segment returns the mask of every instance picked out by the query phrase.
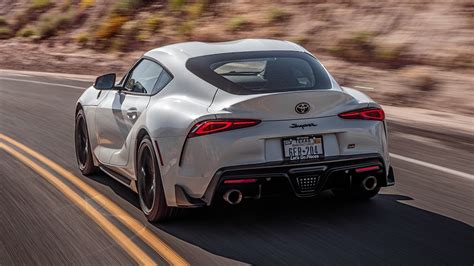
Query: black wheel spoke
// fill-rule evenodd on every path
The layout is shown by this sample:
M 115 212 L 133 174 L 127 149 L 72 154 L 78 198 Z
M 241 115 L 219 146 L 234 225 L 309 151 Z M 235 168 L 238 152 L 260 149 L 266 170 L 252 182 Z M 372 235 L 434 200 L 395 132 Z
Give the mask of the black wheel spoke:
M 140 169 L 139 173 L 139 189 L 142 203 L 146 209 L 151 210 L 153 206 L 154 202 L 155 194 L 155 184 L 154 186 L 155 172 L 153 159 L 151 151 L 148 147 L 144 147 L 146 148 L 141 149 L 141 153 L 139 155 L 138 165 L 138 169 Z
M 83 166 L 87 163 L 88 151 L 88 139 L 86 126 L 85 121 L 83 117 L 79 117 L 77 121 L 76 136 L 76 152 L 78 159 L 79 163 Z

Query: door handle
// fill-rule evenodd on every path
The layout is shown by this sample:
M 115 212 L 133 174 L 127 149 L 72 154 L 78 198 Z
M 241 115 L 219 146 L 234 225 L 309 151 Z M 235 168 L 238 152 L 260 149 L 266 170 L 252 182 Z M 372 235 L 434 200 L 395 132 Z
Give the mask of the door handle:
M 130 107 L 127 111 L 127 117 L 132 120 L 135 120 L 137 117 L 137 108 L 133 107 L 131 109 Z

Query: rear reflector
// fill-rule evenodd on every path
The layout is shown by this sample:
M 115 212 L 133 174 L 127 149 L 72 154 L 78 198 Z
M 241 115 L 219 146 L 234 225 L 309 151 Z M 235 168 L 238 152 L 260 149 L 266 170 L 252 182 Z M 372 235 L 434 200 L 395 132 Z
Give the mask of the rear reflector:
M 385 115 L 383 110 L 380 108 L 364 108 L 366 109 L 362 109 L 346 112 L 339 114 L 339 117 L 346 119 L 355 119 L 370 120 L 374 120 L 381 121 L 385 119 Z
M 188 135 L 189 138 L 199 136 L 225 131 L 254 126 L 260 123 L 260 120 L 246 119 L 230 119 L 226 120 L 209 120 L 197 123 L 193 127 Z
M 257 179 L 232 179 L 228 180 L 226 180 L 225 179 L 224 184 L 241 184 L 256 183 L 257 181 Z
M 368 167 L 357 168 L 356 171 L 355 169 L 356 173 L 368 172 L 367 171 L 379 170 L 381 168 L 378 166 L 370 166 Z

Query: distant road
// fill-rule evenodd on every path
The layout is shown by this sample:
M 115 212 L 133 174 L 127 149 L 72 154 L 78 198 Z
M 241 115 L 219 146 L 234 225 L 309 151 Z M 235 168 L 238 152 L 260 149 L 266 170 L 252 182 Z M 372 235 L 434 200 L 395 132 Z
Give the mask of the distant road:
M 472 265 L 474 261 L 474 158 L 473 150 L 474 136 L 441 128 L 420 129 L 408 124 L 389 122 L 392 161 L 396 175 L 396 186 L 381 190 L 382 194 L 370 201 L 349 203 L 336 201 L 328 193 L 314 200 L 306 200 L 249 202 L 236 207 L 220 206 L 188 211 L 181 219 L 165 224 L 148 224 L 139 209 L 136 194 L 104 175 L 85 177 L 77 170 L 73 144 L 74 112 L 75 103 L 84 88 L 92 83 L 72 78 L 0 73 L 0 214 L 0 265 L 19 264 L 135 264 L 139 263 L 211 265 L 233 264 L 290 265 L 353 264 L 368 265 L 405 264 L 414 265 Z

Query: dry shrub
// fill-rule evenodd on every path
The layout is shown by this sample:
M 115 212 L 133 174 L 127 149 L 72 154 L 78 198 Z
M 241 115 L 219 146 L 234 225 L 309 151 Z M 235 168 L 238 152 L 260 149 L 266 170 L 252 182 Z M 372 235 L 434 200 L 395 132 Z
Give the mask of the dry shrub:
M 163 22 L 161 18 L 156 15 L 152 15 L 152 16 L 148 18 L 145 20 L 145 24 L 147 28 L 150 32 L 155 32 L 162 26 Z
M 191 21 L 186 21 L 182 23 L 181 23 L 178 28 L 178 33 L 183 36 L 190 36 L 192 33 L 194 29 L 194 23 Z
M 46 14 L 41 17 L 37 27 L 37 32 L 41 39 L 45 39 L 56 35 L 59 30 L 65 29 L 70 25 L 73 20 L 74 14 L 71 12 L 64 14 L 57 14 L 53 15 L 49 14 Z
M 16 36 L 21 37 L 28 38 L 33 36 L 37 33 L 36 32 L 33 28 L 29 27 L 25 27 L 16 33 Z
M 199 0 L 194 3 L 187 6 L 185 10 L 188 16 L 188 18 L 194 20 L 200 18 L 203 14 L 208 6 L 208 1 L 206 0 Z
M 52 6 L 54 4 L 49 0 L 33 0 L 30 7 L 31 10 L 41 10 Z
M 335 46 L 331 47 L 329 51 L 334 55 L 349 61 L 361 63 L 374 64 L 382 67 L 391 68 L 398 68 L 412 63 L 411 58 L 407 56 L 409 48 L 408 44 L 382 44 L 375 41 L 376 34 L 372 32 L 361 31 L 354 33 L 352 36 L 339 40 Z
M 81 0 L 79 5 L 82 10 L 89 8 L 93 6 L 94 6 L 95 2 L 95 0 Z
M 409 86 L 413 89 L 423 92 L 432 92 L 436 91 L 438 82 L 431 74 L 428 69 L 422 68 L 414 67 L 406 70 L 402 73 L 402 75 L 406 81 Z
M 291 14 L 285 10 L 284 9 L 276 8 L 272 8 L 268 13 L 267 18 L 269 23 L 279 23 L 287 21 L 291 16 Z
M 89 38 L 90 34 L 85 32 L 83 33 L 81 33 L 75 36 L 75 38 L 74 38 L 77 43 L 82 46 L 85 47 L 87 46 L 90 39 Z
M 311 39 L 309 36 L 305 35 L 301 35 L 294 37 L 290 38 L 290 41 L 294 42 L 300 45 L 308 45 L 306 44 L 310 43 Z
M 409 106 L 416 106 L 430 98 L 434 98 L 440 87 L 439 82 L 436 77 L 432 74 L 435 69 L 430 67 L 418 66 L 412 66 L 403 68 L 393 74 L 398 76 L 400 81 L 399 83 L 400 89 L 392 93 L 388 92 L 387 95 L 388 101 L 394 104 Z
M 4 17 L 2 16 L 0 16 L 0 26 L 7 26 L 8 24 L 8 23 Z
M 94 34 L 95 41 L 99 41 L 106 40 L 118 34 L 122 26 L 128 19 L 128 18 L 129 17 L 121 15 L 116 14 L 109 16 L 98 28 Z
M 7 39 L 11 37 L 12 37 L 12 30 L 6 27 L 0 27 L 0 39 Z
M 172 11 L 182 11 L 182 10 L 186 3 L 186 0 L 169 0 L 168 2 L 169 6 Z
M 412 63 L 411 57 L 408 57 L 408 53 L 409 47 L 407 44 L 399 44 L 395 45 L 377 45 L 374 52 L 373 57 L 373 61 L 385 64 L 387 67 L 394 68 L 398 68 L 408 64 Z
M 143 1 L 141 0 L 119 0 L 118 2 L 117 0 L 112 10 L 112 13 L 117 14 L 127 15 L 143 5 Z
M 245 17 L 234 17 L 229 20 L 227 24 L 227 30 L 234 32 L 242 30 L 251 24 L 250 23 Z
M 375 34 L 371 32 L 364 31 L 360 31 L 355 33 L 350 37 L 339 40 L 336 45 L 332 47 L 329 51 L 336 56 L 341 57 L 347 60 L 357 62 L 368 62 L 374 53 L 376 47 L 374 41 Z
M 473 69 L 474 67 L 474 52 L 469 52 L 465 51 L 467 52 L 461 52 L 452 58 L 449 63 L 449 66 L 455 68 L 460 68 Z

